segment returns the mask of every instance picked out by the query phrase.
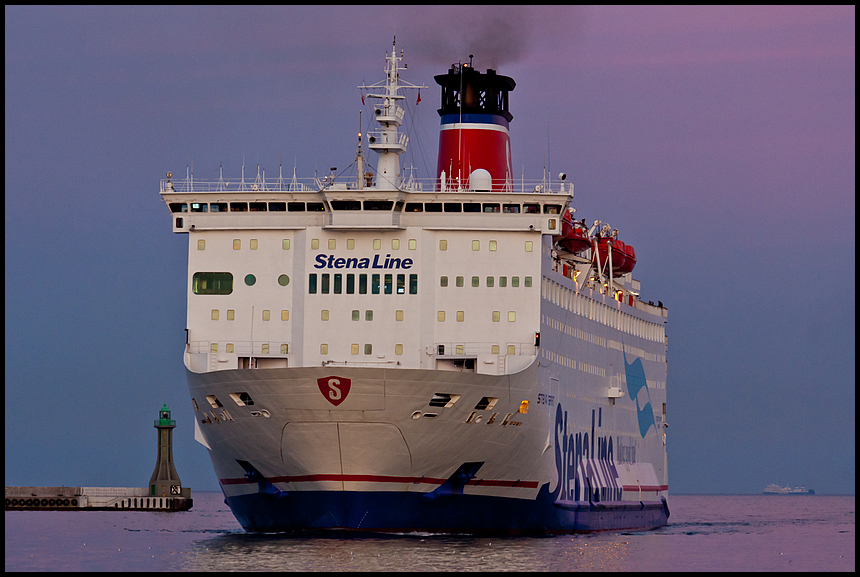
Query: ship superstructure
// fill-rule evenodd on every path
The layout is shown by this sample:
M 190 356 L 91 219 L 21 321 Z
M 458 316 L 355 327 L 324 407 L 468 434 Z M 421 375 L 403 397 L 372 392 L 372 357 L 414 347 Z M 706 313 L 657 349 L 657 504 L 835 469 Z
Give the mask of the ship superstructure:
M 572 218 L 573 188 L 562 175 L 556 183 L 519 181 L 511 176 L 509 94 L 516 85 L 510 78 L 458 64 L 436 79 L 442 90 L 440 150 L 436 179 L 403 178 L 398 158 L 409 142 L 399 130 L 404 117 L 400 55 L 392 48 L 381 84 L 361 87 L 371 99 L 378 129 L 365 135 L 378 160 L 372 167 L 358 150 L 355 181 L 329 177 L 307 180 L 206 181 L 166 178 L 160 192 L 171 212 L 174 232 L 189 234 L 187 336 L 184 359 L 195 413 L 197 439 L 207 447 L 229 506 L 246 530 L 269 531 L 333 528 L 387 531 L 407 530 L 524 533 L 650 528 L 665 524 L 668 516 L 666 457 L 666 309 L 639 300 L 639 283 L 631 277 L 636 254 L 603 222 L 587 225 Z

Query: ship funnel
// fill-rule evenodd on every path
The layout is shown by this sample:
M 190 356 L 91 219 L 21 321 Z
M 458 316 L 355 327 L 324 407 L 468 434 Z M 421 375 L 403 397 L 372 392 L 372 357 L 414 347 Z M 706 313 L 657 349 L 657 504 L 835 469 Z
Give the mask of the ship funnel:
M 465 188 L 472 183 L 480 183 L 482 189 L 486 189 L 487 172 L 491 180 L 493 192 L 508 190 L 512 183 L 512 169 L 509 126 L 512 116 L 508 109 L 508 95 L 515 87 L 516 83 L 510 77 L 498 75 L 495 70 L 489 69 L 483 75 L 469 64 L 456 64 L 451 66 L 447 74 L 435 76 L 435 80 L 442 88 L 441 107 L 438 111 L 441 121 L 437 175 L 440 185 L 448 189 Z M 445 172 L 447 183 L 441 184 L 441 174 Z

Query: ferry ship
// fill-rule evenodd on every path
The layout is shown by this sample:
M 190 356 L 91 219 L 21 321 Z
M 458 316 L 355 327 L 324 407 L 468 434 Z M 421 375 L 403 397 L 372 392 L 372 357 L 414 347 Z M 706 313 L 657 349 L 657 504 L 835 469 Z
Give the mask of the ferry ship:
M 763 493 L 765 495 L 814 495 L 815 493 L 813 489 L 808 489 L 804 486 L 797 486 L 793 487 L 789 486 L 784 487 L 776 484 L 769 484 L 764 488 Z
M 409 138 L 399 130 L 405 118 L 404 99 L 422 87 L 399 78 L 406 67 L 395 45 L 386 57 L 384 81 L 359 88 L 377 125 L 359 138 L 352 177 L 332 174 L 308 180 L 280 177 L 231 180 L 176 179 L 168 172 L 159 191 L 171 214 L 173 232 L 188 235 L 187 322 L 184 362 L 196 420 L 195 438 L 207 448 L 228 506 L 245 530 L 263 532 L 332 529 L 368 531 L 491 534 L 530 534 L 652 529 L 666 524 L 669 515 L 666 452 L 666 307 L 641 300 L 639 282 L 631 277 L 637 255 L 606 222 L 573 219 L 573 187 L 565 178 L 530 182 L 514 176 L 511 161 L 509 96 L 516 86 L 514 79 L 459 62 L 434 79 L 441 88 L 439 152 L 436 176 L 425 181 L 407 176 L 399 163 Z

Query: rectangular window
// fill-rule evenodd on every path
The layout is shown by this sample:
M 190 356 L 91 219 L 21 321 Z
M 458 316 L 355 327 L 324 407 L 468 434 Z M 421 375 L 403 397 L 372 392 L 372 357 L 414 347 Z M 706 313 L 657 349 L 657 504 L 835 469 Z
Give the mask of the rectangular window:
M 528 252 L 532 252 L 533 250 L 533 242 L 531 241 L 526 241 L 525 244 L 525 251 Z
M 343 282 L 343 275 L 340 273 L 336 273 L 332 276 L 334 276 L 334 291 L 333 289 L 334 294 L 342 294 Z
M 352 321 L 359 321 L 360 319 L 360 311 L 358 310 L 352 310 Z
M 410 274 L 409 281 L 409 294 L 418 294 L 418 274 Z
M 464 345 L 456 345 L 455 348 L 455 354 L 459 355 L 463 355 L 464 353 Z
M 212 309 L 211 314 L 211 320 L 219 320 L 219 310 L 217 309 Z
M 440 286 L 443 287 L 447 287 L 448 285 L 448 277 L 446 276 L 441 276 L 440 279 Z
M 372 344 L 365 344 L 364 347 L 364 354 L 367 355 L 371 355 L 372 353 Z
M 472 240 L 472 251 L 479 251 L 480 249 L 480 241 L 478 240 Z
M 524 277 L 524 286 L 527 287 L 531 287 L 532 285 L 532 278 L 531 276 L 528 276 Z
M 210 353 L 217 353 L 218 351 L 218 344 L 216 343 L 211 343 L 210 348 Z
M 368 321 L 372 321 L 373 319 L 373 310 L 366 310 L 365 316 L 365 320 Z
M 437 316 L 438 323 L 439 322 L 444 322 L 445 320 L 445 311 L 438 311 Z
M 408 242 L 408 249 L 411 250 L 416 250 L 417 248 L 417 240 L 415 239 L 409 239 Z
M 393 286 L 393 274 L 384 274 L 384 294 L 392 294 Z
M 447 240 L 440 240 L 440 246 L 439 244 L 440 250 L 441 251 L 446 251 L 447 249 Z
M 267 343 L 263 343 L 261 347 L 261 350 L 262 354 L 268 354 L 269 352 L 269 344 Z
M 284 321 L 288 321 L 289 319 L 289 310 L 281 310 L 281 320 Z
M 507 277 L 505 276 L 500 276 L 499 281 L 499 285 L 502 289 L 503 288 L 507 287 Z
M 403 345 L 401 344 L 396 344 L 395 347 L 395 355 L 402 355 L 403 353 Z
M 248 210 L 248 206 L 246 202 L 230 202 L 230 212 L 245 212 Z
M 351 346 L 351 354 L 354 355 L 358 355 L 359 353 L 359 344 L 354 342 Z
M 233 249 L 236 250 L 240 250 L 241 248 L 241 240 L 239 239 L 234 239 L 233 242 Z
M 328 354 L 328 344 L 324 344 L 326 343 L 320 345 L 320 353 L 323 354 Z
M 224 295 L 232 293 L 233 279 L 233 274 L 226 272 L 196 272 L 192 278 L 192 292 L 199 295 L 204 294 L 217 294 Z
M 281 344 L 280 348 L 280 352 L 283 356 L 284 355 L 289 353 L 289 345 L 287 344 Z
M 285 250 L 289 250 L 290 248 L 290 239 L 283 239 L 282 242 L 282 249 Z
M 359 277 L 359 294 L 367 294 L 367 274 L 360 274 Z
M 487 277 L 486 278 L 486 286 L 489 287 L 494 287 L 494 277 L 490 276 L 489 276 Z
M 311 242 L 311 246 L 312 250 L 318 250 L 319 248 L 319 239 L 312 239 Z
M 308 282 L 309 289 L 309 294 L 317 294 L 317 273 L 309 273 L 309 284 Z
M 507 354 L 510 355 L 514 355 L 516 354 L 515 345 L 508 345 L 507 348 Z
M 227 343 L 226 346 L 226 353 L 233 353 L 234 351 L 234 344 L 232 343 Z
M 347 250 L 354 250 L 355 246 L 355 240 L 353 239 L 347 239 Z
M 351 273 L 347 275 L 346 294 L 355 294 L 355 275 Z
M 257 250 L 258 246 L 258 239 L 251 239 L 250 242 L 250 249 L 253 250 Z
M 457 322 L 463 322 L 464 320 L 464 311 L 457 311 Z
M 336 248 L 336 239 L 328 239 L 328 246 L 329 250 L 335 250 Z
M 205 240 L 203 239 L 198 239 L 198 241 L 197 246 L 198 250 L 205 250 Z
M 329 294 L 330 290 L 330 273 L 323 273 L 321 276 L 321 294 Z
M 492 318 L 493 322 L 500 322 L 500 311 L 493 311 L 492 314 Z
M 491 350 L 491 354 L 497 355 L 500 354 L 500 349 L 499 345 L 492 345 Z
M 512 213 L 510 214 L 519 213 L 520 211 L 520 206 L 517 204 L 504 204 L 502 208 L 502 212 L 505 213 Z
M 305 212 L 305 202 L 288 202 L 287 205 L 287 210 L 291 212 Z
M 262 313 L 262 320 L 265 321 L 269 321 L 270 319 L 270 310 L 263 310 Z
M 234 320 L 235 318 L 235 311 L 232 309 L 228 309 L 227 312 L 227 320 L 230 321 Z
M 477 276 L 473 276 L 471 280 L 471 286 L 474 287 L 479 287 L 479 277 Z
M 400 248 L 400 239 L 392 239 L 391 243 L 392 245 L 392 250 L 399 250 Z
M 511 278 L 511 286 L 515 288 L 518 287 L 519 287 L 519 277 L 517 276 L 515 276 Z
M 403 310 L 396 310 L 395 313 L 395 317 L 396 321 L 403 321 L 404 315 L 404 314 Z
M 483 203 L 483 213 L 500 213 L 500 205 L 497 203 Z
M 405 274 L 397 274 L 397 294 L 405 294 L 406 287 L 405 286 Z
M 514 311 L 509 311 L 508 314 L 508 321 L 511 322 L 515 322 L 516 320 L 516 312 Z
M 381 248 L 381 239 L 373 239 L 373 249 L 376 250 L 380 250 Z
M 492 251 L 497 251 L 497 241 L 495 240 L 490 240 L 489 243 L 489 250 Z
M 321 310 L 321 320 L 324 321 L 328 321 L 329 319 L 329 310 Z
M 464 277 L 462 276 L 457 276 L 456 279 L 456 286 L 459 287 L 463 287 L 464 285 Z
M 380 294 L 380 274 L 372 274 L 371 279 L 371 290 L 372 294 Z

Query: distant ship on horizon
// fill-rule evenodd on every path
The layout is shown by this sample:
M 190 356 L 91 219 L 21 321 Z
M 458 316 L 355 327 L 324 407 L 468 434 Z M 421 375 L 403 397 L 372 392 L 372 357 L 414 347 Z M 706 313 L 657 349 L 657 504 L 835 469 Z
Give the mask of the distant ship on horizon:
M 813 489 L 808 489 L 804 486 L 797 486 L 793 487 L 787 486 L 783 487 L 775 484 L 769 484 L 764 488 L 763 494 L 768 495 L 814 495 L 815 493 Z

